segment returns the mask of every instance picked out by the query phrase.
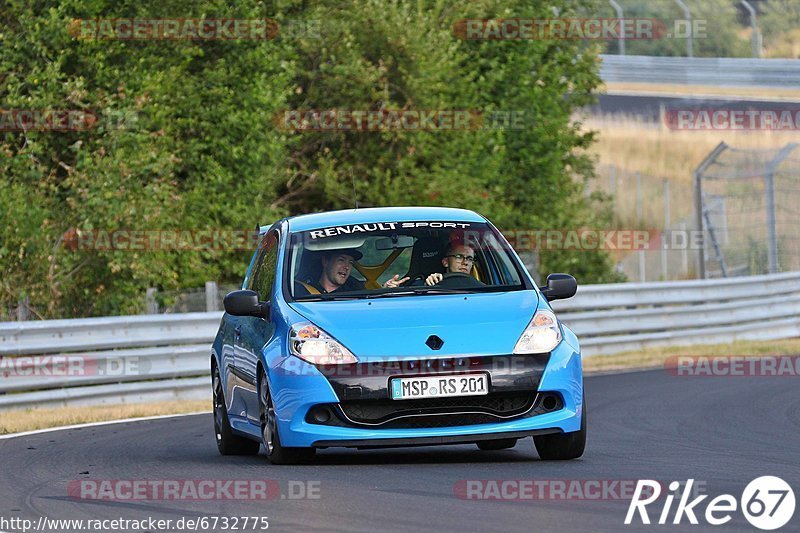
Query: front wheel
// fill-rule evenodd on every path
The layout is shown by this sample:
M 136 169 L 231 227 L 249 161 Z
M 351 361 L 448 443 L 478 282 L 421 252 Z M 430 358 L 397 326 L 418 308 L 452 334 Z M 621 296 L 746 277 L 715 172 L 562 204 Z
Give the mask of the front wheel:
M 567 460 L 579 458 L 583 455 L 585 448 L 587 429 L 587 416 L 585 398 L 582 404 L 581 426 L 579 431 L 557 434 L 537 436 L 533 436 L 536 449 L 541 459 L 546 460 Z
M 281 443 L 274 406 L 271 396 L 266 375 L 263 368 L 260 373 L 259 384 L 259 397 L 260 413 L 263 442 L 270 462 L 277 465 L 300 464 L 310 461 L 315 455 L 315 448 L 285 447 Z
M 260 443 L 256 441 L 234 434 L 231 429 L 225 400 L 223 387 L 219 372 L 215 365 L 212 375 L 212 384 L 214 427 L 216 442 L 220 454 L 225 455 L 257 455 L 260 449 Z

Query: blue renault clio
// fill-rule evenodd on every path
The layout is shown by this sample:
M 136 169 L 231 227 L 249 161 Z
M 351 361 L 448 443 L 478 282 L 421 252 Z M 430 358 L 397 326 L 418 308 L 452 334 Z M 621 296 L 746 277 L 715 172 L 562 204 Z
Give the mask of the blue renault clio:
M 224 300 L 225 313 L 212 348 L 211 366 L 216 443 L 222 455 L 258 454 L 262 443 L 273 464 L 299 463 L 312 459 L 317 449 L 333 447 L 363 448 L 475 443 L 482 451 L 515 447 L 519 438 L 532 437 L 540 458 L 548 460 L 575 459 L 583 454 L 587 431 L 580 348 L 575 334 L 557 319 L 548 301 L 574 296 L 577 281 L 567 274 L 550 274 L 545 287 L 537 287 L 512 247 L 490 221 L 472 211 L 450 208 L 408 207 L 359 209 L 295 216 L 261 229 L 257 247 L 240 290 L 229 293 Z

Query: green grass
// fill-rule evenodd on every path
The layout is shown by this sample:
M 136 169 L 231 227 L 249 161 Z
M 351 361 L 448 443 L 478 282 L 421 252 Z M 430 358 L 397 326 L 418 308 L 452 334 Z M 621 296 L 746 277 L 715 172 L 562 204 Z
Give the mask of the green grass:
M 643 368 L 663 368 L 667 358 L 677 356 L 725 356 L 730 355 L 751 357 L 800 354 L 800 338 L 768 341 L 742 341 L 725 344 L 702 345 L 652 348 L 605 356 L 597 356 L 584 358 L 583 363 L 584 370 L 586 374 L 620 371 Z

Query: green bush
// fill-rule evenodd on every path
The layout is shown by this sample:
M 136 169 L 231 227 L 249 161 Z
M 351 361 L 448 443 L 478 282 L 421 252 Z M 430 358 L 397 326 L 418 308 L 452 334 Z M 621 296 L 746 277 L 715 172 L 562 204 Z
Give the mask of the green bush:
M 25 295 L 42 318 L 140 313 L 146 286 L 170 290 L 201 286 L 207 279 L 229 284 L 242 278 L 250 253 L 236 250 L 174 251 L 73 250 L 63 236 L 68 230 L 252 228 L 286 215 L 352 206 L 353 179 L 360 205 L 447 205 L 477 209 L 504 230 L 606 226 L 609 220 L 602 203 L 582 196 L 584 182 L 593 178 L 592 163 L 582 153 L 594 137 L 580 131 L 572 116 L 577 107 L 590 103 L 598 83 L 596 47 L 573 41 L 463 41 L 453 35 L 453 23 L 467 17 L 552 16 L 550 8 L 529 2 L 402 2 L 370 0 L 330 2 L 229 2 L 68 0 L 60 2 L 11 0 L 0 14 L 0 100 L 3 109 L 84 110 L 100 116 L 98 124 L 82 132 L 0 132 L 0 309 L 11 308 Z M 282 109 L 464 109 L 523 112 L 528 125 L 525 129 L 433 132 L 285 132 L 273 124 Z M 314 22 L 320 33 L 288 34 L 270 41 L 140 41 L 79 39 L 69 31 L 73 18 L 272 18 L 282 21 Z M 604 252 L 543 252 L 541 272 L 561 270 L 574 272 L 582 283 L 617 279 Z M 572 1 L 555 2 L 564 16 L 577 12 Z

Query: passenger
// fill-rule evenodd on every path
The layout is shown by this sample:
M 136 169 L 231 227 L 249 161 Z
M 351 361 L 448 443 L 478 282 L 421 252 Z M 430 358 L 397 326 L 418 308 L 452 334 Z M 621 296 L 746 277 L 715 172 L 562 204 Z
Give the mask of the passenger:
M 346 292 L 365 290 L 365 283 L 350 276 L 354 263 L 363 257 L 362 253 L 354 249 L 339 249 L 326 251 L 321 256 L 322 271 L 319 280 L 297 280 L 295 284 L 295 296 L 304 296 L 310 294 L 320 294 L 331 293 L 339 291 Z M 399 279 L 398 274 L 384 283 L 383 287 L 390 288 L 395 288 L 409 279 L 408 277 Z
M 354 262 L 362 258 L 362 253 L 354 249 L 337 249 L 323 252 L 321 256 L 322 271 L 318 280 L 297 280 L 295 284 L 295 296 L 302 296 L 310 294 L 320 294 L 331 293 L 340 291 L 345 292 L 365 290 L 364 282 L 351 277 Z

